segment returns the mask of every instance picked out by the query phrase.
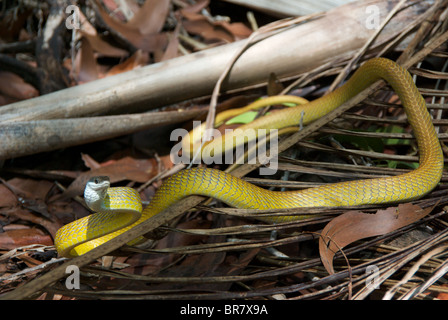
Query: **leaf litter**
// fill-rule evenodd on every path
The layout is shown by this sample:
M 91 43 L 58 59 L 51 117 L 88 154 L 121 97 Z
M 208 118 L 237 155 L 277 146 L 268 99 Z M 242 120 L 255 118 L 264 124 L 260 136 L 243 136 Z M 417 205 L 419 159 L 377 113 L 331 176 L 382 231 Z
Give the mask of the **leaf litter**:
M 384 210 L 380 210 L 373 214 L 364 213 L 360 211 L 349 211 L 335 218 L 327 224 L 320 234 L 319 246 L 321 259 L 325 267 L 330 274 L 334 273 L 332 261 L 335 253 L 339 250 L 341 250 L 346 246 L 358 240 L 370 237 L 382 235 L 386 234 L 420 220 L 431 212 L 432 208 L 423 209 L 416 205 L 409 203 L 399 204 L 398 207 L 390 207 Z
M 352 285 L 357 287 L 352 275 L 363 279 L 363 264 L 376 260 L 380 266 L 394 264 L 393 260 L 382 261 L 381 250 L 385 250 L 384 240 L 399 236 L 401 228 L 420 221 L 432 229 L 434 238 L 446 226 L 444 202 L 439 200 L 446 195 L 446 188 L 441 188 L 433 197 L 417 204 L 405 204 L 379 211 L 375 205 L 364 209 L 369 212 L 351 211 L 341 214 L 345 208 L 327 208 L 319 214 L 304 221 L 267 227 L 277 230 L 278 238 L 273 240 L 270 231 L 262 228 L 249 233 L 244 230 L 259 224 L 236 208 L 236 216 L 198 209 L 191 210 L 182 218 L 165 227 L 162 239 L 152 240 L 147 250 L 124 247 L 113 260 L 108 270 L 100 260 L 84 268 L 102 277 L 86 277 L 84 290 L 69 293 L 59 282 L 49 288 L 40 298 L 65 298 L 73 296 L 88 298 L 113 298 L 131 296 L 151 298 L 174 298 L 195 296 L 205 298 L 247 298 L 274 297 L 299 299 L 309 297 L 346 298 Z M 161 182 L 157 177 L 173 168 L 167 156 L 160 156 L 152 150 L 133 149 L 131 142 L 118 139 L 106 144 L 93 144 L 90 149 L 68 149 L 52 156 L 46 155 L 26 158 L 10 166 L 0 187 L 0 254 L 0 280 L 4 287 L 0 293 L 14 289 L 24 279 L 9 277 L 22 272 L 31 279 L 51 269 L 50 258 L 55 258 L 52 237 L 60 226 L 90 213 L 79 198 L 89 177 L 96 175 L 108 175 L 115 185 L 139 186 L 149 181 L 154 181 L 140 192 L 144 200 L 149 200 Z M 211 15 L 208 9 L 212 2 L 206 0 L 191 2 L 161 0 L 144 2 L 140 7 L 135 1 L 124 1 L 127 7 L 120 7 L 113 1 L 94 1 L 91 8 L 100 22 L 81 14 L 82 27 L 78 35 L 81 46 L 74 56 L 67 56 L 62 65 L 71 77 L 71 86 L 111 76 L 191 52 L 247 38 L 253 32 L 246 24 Z M 37 96 L 38 90 L 19 76 L 4 74 L 6 80 L 0 97 L 4 104 Z M 25 28 L 25 20 L 31 13 L 23 11 L 11 30 L 14 40 L 35 37 L 30 28 Z M 227 97 L 227 107 L 239 107 L 235 101 L 246 99 L 246 94 Z M 339 249 L 349 256 L 351 274 L 342 265 Z M 315 79 L 337 73 L 339 67 L 336 62 L 333 67 L 319 73 Z M 318 160 L 312 145 L 307 145 L 305 156 L 312 162 Z M 429 294 L 443 298 L 443 286 L 433 286 Z M 322 289 L 328 285 L 343 289 L 339 294 Z M 406 251 L 402 248 L 389 248 L 391 257 Z M 41 178 L 58 172 L 58 181 Z M 384 110 L 380 107 L 368 113 L 382 116 Z M 21 167 L 33 169 L 27 173 L 15 174 Z M 428 216 L 435 204 L 430 201 L 437 201 L 438 212 Z M 299 178 L 304 173 L 292 172 L 291 180 Z M 332 182 L 335 177 L 326 177 L 317 182 Z M 254 89 L 247 92 L 256 96 L 261 92 Z M 391 142 L 390 153 L 395 154 L 395 144 Z M 317 274 L 320 281 L 313 282 L 310 277 Z M 316 238 L 319 238 L 320 255 L 316 248 Z M 345 159 L 343 149 L 337 160 Z M 177 107 L 190 106 L 196 102 L 182 104 Z M 443 243 L 447 238 L 440 238 L 435 244 Z M 269 251 L 266 242 L 277 251 Z M 443 251 L 435 257 L 443 260 Z M 206 105 L 205 99 L 196 103 Z M 219 234 L 220 229 L 230 233 Z M 327 223 L 334 214 L 338 216 Z M 424 276 L 429 272 L 419 270 Z M 98 147 L 108 152 L 99 152 Z M 27 62 L 33 68 L 34 62 Z

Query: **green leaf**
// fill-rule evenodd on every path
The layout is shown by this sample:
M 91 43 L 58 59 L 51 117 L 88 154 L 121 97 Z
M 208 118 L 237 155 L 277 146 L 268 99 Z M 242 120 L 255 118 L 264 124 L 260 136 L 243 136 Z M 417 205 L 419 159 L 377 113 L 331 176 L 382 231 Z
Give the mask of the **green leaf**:
M 232 118 L 225 122 L 227 123 L 224 123 L 228 125 L 233 124 L 247 124 L 253 121 L 257 115 L 259 113 L 256 111 L 249 111 L 244 113 L 243 113 Z
M 228 125 L 233 124 L 247 124 L 251 122 L 255 119 L 259 112 L 255 111 L 248 111 L 244 113 L 243 113 L 232 118 L 231 118 L 224 123 Z M 294 103 L 284 103 L 280 105 L 283 105 L 287 107 L 294 107 L 298 105 Z M 265 115 L 265 116 L 270 114 L 268 111 Z
M 349 143 L 361 150 L 380 152 L 380 153 L 384 152 L 384 144 L 382 140 L 382 139 L 370 137 L 356 136 L 346 135 L 342 135 L 336 134 L 338 135 L 333 135 L 334 138 L 341 143 Z M 356 131 L 358 130 L 354 130 L 352 131 Z
M 417 164 L 419 163 L 408 162 L 393 160 L 383 160 L 384 164 L 383 166 L 389 168 L 394 168 L 392 169 L 400 168 L 417 169 L 419 165 Z
M 392 126 L 380 127 L 375 130 L 376 132 L 387 133 L 406 133 L 405 129 L 399 126 L 391 125 Z M 387 139 L 383 139 L 385 145 L 408 145 L 411 143 L 409 139 L 389 138 L 385 138 Z

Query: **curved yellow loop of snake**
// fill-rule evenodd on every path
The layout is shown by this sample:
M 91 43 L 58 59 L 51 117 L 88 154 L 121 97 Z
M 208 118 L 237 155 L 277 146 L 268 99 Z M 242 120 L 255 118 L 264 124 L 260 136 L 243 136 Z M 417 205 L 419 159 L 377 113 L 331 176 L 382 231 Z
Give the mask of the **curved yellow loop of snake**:
M 275 96 L 272 96 L 257 100 L 247 106 L 240 108 L 229 109 L 219 113 L 215 118 L 215 127 L 222 125 L 227 120 L 235 116 L 248 111 L 257 110 L 268 106 L 287 103 L 289 104 L 302 105 L 308 103 L 309 101 L 302 97 L 287 95 L 279 95 Z M 195 155 L 198 149 L 202 147 L 202 139 L 204 136 L 206 129 L 206 123 L 202 123 L 196 127 L 183 137 L 181 142 L 182 146 L 182 152 L 185 152 L 186 154 Z
M 398 176 L 342 182 L 296 191 L 270 191 L 253 185 L 231 175 L 215 169 L 196 169 L 184 170 L 168 178 L 158 190 L 148 206 L 143 211 L 139 220 L 126 226 L 121 225 L 120 216 L 105 212 L 97 213 L 73 222 L 59 229 L 54 241 L 60 256 L 75 256 L 85 253 L 94 247 L 111 239 L 163 210 L 188 195 L 202 195 L 219 199 L 231 206 L 240 208 L 261 209 L 373 204 L 406 201 L 416 199 L 428 193 L 439 183 L 443 169 L 443 156 L 439 141 L 423 98 L 415 86 L 409 73 L 392 61 L 382 58 L 375 58 L 364 63 L 345 84 L 330 94 L 304 105 L 284 109 L 245 125 L 251 128 L 281 128 L 297 125 L 303 115 L 304 124 L 317 119 L 343 103 L 379 79 L 384 79 L 389 83 L 400 98 L 417 141 L 420 153 L 419 168 Z M 130 205 L 129 196 L 108 188 L 108 197 L 116 196 Z M 282 218 L 272 218 L 268 220 L 274 222 L 303 218 L 299 216 L 286 216 Z M 217 141 L 218 145 L 222 145 L 222 141 Z M 229 139 L 225 135 L 223 140 Z

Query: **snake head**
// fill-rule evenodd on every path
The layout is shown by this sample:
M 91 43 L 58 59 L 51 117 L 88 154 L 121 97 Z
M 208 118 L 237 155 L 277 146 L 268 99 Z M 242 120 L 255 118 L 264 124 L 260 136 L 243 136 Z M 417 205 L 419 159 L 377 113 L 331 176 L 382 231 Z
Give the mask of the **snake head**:
M 96 190 L 111 186 L 110 185 L 110 178 L 107 176 L 94 176 L 96 177 L 91 177 L 88 181 L 86 185 L 86 187 L 88 186 L 91 188 Z
M 84 198 L 86 203 L 90 209 L 96 211 L 100 208 L 103 201 L 106 196 L 108 188 L 110 187 L 110 181 L 109 177 L 105 176 L 97 176 L 89 179 L 86 185 L 84 192 Z

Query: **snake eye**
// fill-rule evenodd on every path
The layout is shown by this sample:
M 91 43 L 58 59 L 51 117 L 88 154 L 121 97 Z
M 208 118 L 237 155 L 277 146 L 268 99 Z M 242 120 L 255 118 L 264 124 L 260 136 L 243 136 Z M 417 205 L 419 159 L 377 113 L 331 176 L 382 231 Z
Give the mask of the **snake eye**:
M 99 185 L 105 183 L 103 182 L 108 182 L 110 181 L 109 177 L 105 176 L 97 176 L 95 177 L 91 177 L 88 182 L 89 182 L 94 185 Z

